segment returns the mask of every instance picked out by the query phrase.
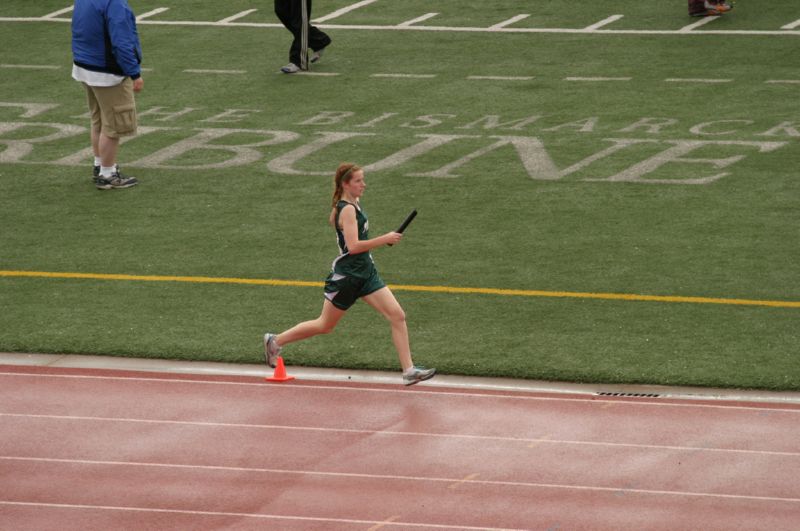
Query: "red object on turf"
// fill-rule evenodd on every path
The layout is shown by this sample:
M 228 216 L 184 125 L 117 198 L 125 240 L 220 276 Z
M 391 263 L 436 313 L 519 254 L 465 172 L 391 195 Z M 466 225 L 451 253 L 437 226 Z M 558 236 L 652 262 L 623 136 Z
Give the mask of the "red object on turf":
M 282 356 L 278 356 L 275 370 L 273 376 L 269 377 L 265 377 L 267 381 L 276 381 L 280 382 L 284 381 L 293 380 L 295 377 L 287 375 Z

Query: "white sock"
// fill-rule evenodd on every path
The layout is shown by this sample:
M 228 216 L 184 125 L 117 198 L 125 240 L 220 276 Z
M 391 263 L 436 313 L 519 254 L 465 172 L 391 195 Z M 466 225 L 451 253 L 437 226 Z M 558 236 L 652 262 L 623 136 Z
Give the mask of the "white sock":
M 101 161 L 100 157 L 95 156 L 94 159 L 94 166 L 101 166 Z
M 111 167 L 107 167 L 101 166 L 100 173 L 101 176 L 105 178 L 111 177 L 114 173 L 116 169 L 116 165 Z

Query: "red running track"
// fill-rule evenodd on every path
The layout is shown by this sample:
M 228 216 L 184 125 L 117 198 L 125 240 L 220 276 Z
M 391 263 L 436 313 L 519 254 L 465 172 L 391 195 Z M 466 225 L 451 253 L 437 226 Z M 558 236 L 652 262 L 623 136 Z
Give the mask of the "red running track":
M 522 392 L 514 393 L 433 388 L 302 381 L 268 383 L 259 378 L 170 375 L 116 371 L 0 366 L 0 529 L 29 530 L 54 529 L 354 529 L 731 530 L 741 529 L 800 530 L 800 405 L 622 398 Z

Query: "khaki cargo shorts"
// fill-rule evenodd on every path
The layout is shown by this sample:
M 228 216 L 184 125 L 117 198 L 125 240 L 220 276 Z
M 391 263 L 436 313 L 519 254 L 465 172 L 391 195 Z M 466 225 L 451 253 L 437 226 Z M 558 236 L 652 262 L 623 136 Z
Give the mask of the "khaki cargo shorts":
M 106 87 L 89 86 L 84 83 L 87 93 L 87 100 L 91 116 L 92 125 L 94 129 L 100 129 L 103 134 L 111 138 L 134 135 L 137 129 L 137 119 L 133 89 L 133 81 L 129 78 L 125 78 L 125 80 L 116 86 Z

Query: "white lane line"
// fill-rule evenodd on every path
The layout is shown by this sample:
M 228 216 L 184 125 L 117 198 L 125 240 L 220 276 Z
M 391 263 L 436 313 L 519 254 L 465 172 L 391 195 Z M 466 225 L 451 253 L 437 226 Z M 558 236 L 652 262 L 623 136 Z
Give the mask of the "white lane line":
M 372 75 L 369 77 L 382 78 L 415 78 L 424 79 L 435 78 L 437 74 L 413 74 L 391 73 L 377 73 Z
M 664 80 L 665 82 L 684 83 L 728 83 L 734 81 L 731 79 L 715 79 L 693 78 L 668 78 Z
M 595 30 L 612 23 L 625 17 L 624 15 L 618 14 L 617 15 L 613 15 L 596 23 L 586 27 L 585 30 L 590 31 Z
M 496 24 L 489 27 L 489 29 L 499 29 L 504 28 L 526 18 L 530 17 L 530 14 L 521 14 L 504 21 Z
M 683 27 L 677 32 L 682 33 L 686 33 L 691 32 L 695 29 L 712 22 L 721 17 L 717 16 L 710 16 L 702 18 L 698 21 Z
M 245 70 L 226 70 L 204 69 L 186 69 L 182 71 L 185 73 L 202 74 L 220 74 L 225 75 L 230 74 L 232 75 L 237 74 L 245 74 L 248 72 Z
M 319 23 L 333 19 L 343 15 L 351 11 L 364 7 L 377 1 L 378 0 L 362 0 L 362 1 L 346 6 L 327 15 L 311 20 L 315 23 Z
M 788 30 L 794 29 L 798 27 L 800 27 L 800 19 L 797 20 L 791 23 L 785 25 L 781 27 L 781 29 Z
M 519 81 L 523 81 L 530 80 L 534 79 L 534 76 L 487 76 L 471 75 L 466 78 L 469 80 L 498 80 Z
M 0 418 L 36 419 L 65 421 L 121 423 L 184 426 L 203 428 L 249 429 L 290 431 L 377 436 L 410 437 L 442 439 L 455 439 L 479 441 L 510 442 L 516 444 L 544 444 L 614 448 L 630 448 L 640 450 L 664 450 L 672 452 L 702 452 L 787 457 L 800 457 L 800 453 L 775 451 L 664 445 L 567 440 L 554 439 L 549 436 L 541 438 L 532 438 L 463 434 L 458 434 L 343 428 L 333 428 L 279 425 L 169 420 L 101 417 L 8 413 L 0 413 Z
M 40 18 L 45 19 L 52 19 L 64 14 L 71 12 L 73 10 L 74 6 L 70 6 L 60 10 L 50 13 Z
M 257 9 L 248 9 L 250 10 L 243 11 L 223 19 L 216 22 L 219 24 L 227 24 L 234 21 L 242 18 L 252 13 L 257 11 Z
M 372 525 L 398 525 L 409 528 L 413 527 L 443 529 L 464 529 L 472 531 L 514 531 L 497 528 L 488 528 L 421 523 L 393 522 L 365 520 L 343 519 L 271 514 L 189 510 L 148 507 L 133 507 L 94 505 L 49 503 L 0 500 L 0 505 L 41 508 L 60 509 L 98 510 L 124 512 L 167 514 L 177 514 L 181 515 L 247 518 L 296 521 L 321 523 L 357 525 L 361 526 Z
M 137 22 L 139 22 L 144 20 L 155 15 L 162 13 L 170 9 L 166 7 L 161 7 L 150 11 L 143 14 L 135 18 Z
M 626 401 L 599 399 L 532 396 L 513 394 L 491 394 L 456 391 L 427 391 L 423 388 L 417 388 L 412 393 L 442 398 L 453 397 L 462 397 L 532 401 L 559 401 L 572 403 L 577 402 L 588 404 L 602 404 L 610 402 L 620 406 L 646 407 L 648 406 L 663 407 L 711 409 L 721 409 L 735 411 L 752 411 L 757 412 L 768 411 L 776 413 L 800 414 L 800 408 L 793 409 L 719 404 L 665 402 L 657 400 L 652 401 L 641 400 Z M 139 382 L 202 385 L 240 386 L 265 388 L 265 382 L 240 382 L 187 379 L 86 375 L 64 374 L 50 374 L 15 372 L 0 372 L 0 376 L 13 377 L 21 377 L 87 380 L 104 380 L 126 382 Z M 299 390 L 312 389 L 318 391 L 343 391 L 386 394 L 393 393 L 402 393 L 408 396 L 409 390 L 398 385 L 398 389 L 345 386 L 283 383 L 280 387 L 287 390 Z M 271 372 L 265 372 L 263 376 L 272 376 Z
M 400 27 L 408 27 L 420 22 L 422 22 L 438 15 L 440 13 L 428 13 L 421 16 L 401 23 L 396 26 Z
M 0 456 L 0 460 L 13 461 L 87 465 L 164 468 L 258 473 L 329 477 L 426 482 L 451 484 L 458 482 L 464 484 L 570 490 L 606 492 L 619 492 L 620 488 L 585 485 L 541 483 L 518 481 L 489 480 L 462 478 L 428 477 L 381 474 L 373 474 L 342 472 L 330 472 L 310 470 L 293 470 L 250 467 L 233 467 L 213 465 L 190 465 L 182 464 L 70 459 L 5 456 Z M 800 498 L 778 497 L 684 491 L 654 490 L 647 489 L 624 489 L 628 492 L 661 496 L 671 496 L 778 502 L 800 503 Z
M 800 84 L 800 80 L 768 80 L 764 82 L 766 83 L 773 84 Z
M 629 81 L 633 78 L 629 77 L 567 77 L 563 80 L 570 81 L 585 81 L 589 82 L 598 81 L 602 82 L 607 81 Z
M 17 69 L 31 69 L 38 70 L 36 69 L 47 70 L 54 70 L 62 68 L 56 65 L 36 65 L 14 64 L 0 64 L 0 68 Z

